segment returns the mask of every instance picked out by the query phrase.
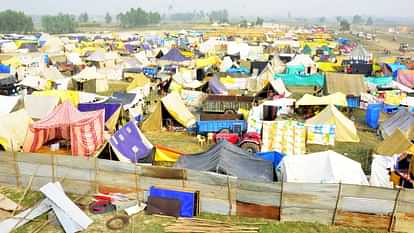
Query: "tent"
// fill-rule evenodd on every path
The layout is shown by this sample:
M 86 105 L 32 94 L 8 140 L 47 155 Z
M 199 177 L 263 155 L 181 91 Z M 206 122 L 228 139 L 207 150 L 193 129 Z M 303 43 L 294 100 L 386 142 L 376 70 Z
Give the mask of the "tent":
M 120 161 L 125 162 L 130 162 L 137 163 L 141 160 L 146 158 L 151 155 L 153 146 L 141 132 L 137 126 L 135 121 L 131 121 L 116 132 L 109 140 L 109 142 L 117 157 Z
M 209 88 L 211 92 L 215 94 L 226 95 L 228 94 L 228 90 L 227 89 L 216 75 L 209 80 Z
M 100 148 L 104 141 L 104 110 L 85 113 L 79 112 L 69 101 L 65 101 L 43 119 L 35 123 L 30 125 L 25 141 L 23 149 L 26 152 L 35 152 L 48 142 L 55 139 L 64 139 L 70 141 L 72 155 L 77 156 L 77 155 L 90 156 L 92 155 Z
M 380 187 L 390 188 L 390 189 L 394 188 L 393 185 L 392 181 L 390 180 L 389 169 L 390 169 L 394 168 L 395 164 L 398 159 L 398 155 L 391 156 L 387 156 L 379 155 L 374 154 L 371 166 L 371 170 L 370 183 L 371 186 Z
M 160 58 L 160 60 L 174 62 L 184 62 L 192 60 L 190 59 L 192 58 L 185 57 L 182 53 L 178 48 L 171 48 L 169 52 Z
M 183 153 L 177 151 L 170 148 L 165 147 L 160 145 L 155 145 L 156 149 L 154 159 L 157 162 L 176 162 L 180 157 Z
M 287 67 L 294 66 L 301 66 L 305 67 L 305 73 L 313 74 L 317 72 L 317 69 L 316 64 L 309 55 L 303 54 L 299 54 L 295 56 L 294 59 L 286 64 Z
M 32 93 L 32 95 L 39 96 L 54 96 L 59 97 L 61 103 L 62 102 L 69 101 L 75 106 L 77 106 L 80 101 L 80 99 L 79 92 L 75 91 L 64 91 L 54 90 L 51 90 L 47 91 L 37 91 Z
M 60 100 L 58 96 L 42 96 L 30 95 L 26 95 L 24 98 L 24 107 L 27 112 L 29 116 L 35 119 L 41 119 L 47 116 L 58 104 Z
M 0 116 L 4 114 L 9 114 L 14 109 L 18 102 L 20 98 L 20 96 L 6 96 L 0 95 Z
M 368 185 L 368 181 L 361 167 L 361 164 L 342 155 L 333 151 L 327 151 L 299 156 L 285 156 L 282 161 L 281 168 L 284 182 L 311 183 L 338 183 L 362 185 Z
M 163 119 L 166 118 L 165 114 L 167 114 L 180 124 L 186 128 L 189 128 L 195 124 L 196 122 L 195 116 L 188 110 L 180 96 L 176 93 L 171 93 L 165 97 L 161 99 L 161 103 L 157 105 L 154 112 L 143 122 L 142 127 L 142 131 L 157 131 L 161 130 L 163 123 Z M 164 107 L 166 111 L 162 111 Z
M 151 83 L 151 81 L 148 77 L 141 73 L 138 74 L 134 76 L 134 80 L 131 82 L 127 88 L 127 92 L 129 92 L 139 88 L 143 88 Z
M 410 88 L 414 88 L 414 70 L 400 70 L 398 71 L 397 80 L 398 82 Z
M 102 110 L 103 109 L 105 113 L 105 125 L 107 129 L 111 132 L 113 132 L 114 131 L 118 121 L 120 115 L 121 109 L 121 104 L 119 103 L 80 103 L 78 106 L 78 110 L 82 112 L 89 112 L 93 111 Z
M 269 182 L 273 181 L 273 165 L 272 161 L 267 161 L 263 159 L 255 157 L 255 156 L 244 151 L 240 148 L 226 141 L 222 141 L 207 151 L 202 153 L 189 155 L 182 155 L 177 161 L 175 167 L 179 168 L 183 168 L 201 171 L 208 171 L 222 173 L 244 179 L 259 182 Z
M 386 138 L 392 135 L 395 131 L 395 130 L 400 129 L 402 133 L 403 133 L 408 136 L 408 134 L 412 129 L 412 127 L 414 123 L 414 116 L 412 113 L 405 109 L 403 109 L 398 112 L 391 117 L 387 120 L 383 122 L 380 126 L 381 135 L 385 138 Z
M 339 92 L 340 92 L 348 96 L 350 95 L 353 96 L 361 96 L 361 93 L 366 93 L 368 89 L 366 84 L 364 80 L 364 76 L 362 75 L 357 75 L 338 73 L 327 73 L 326 76 L 326 93 L 329 94 L 333 94 Z
M 275 74 L 275 79 L 279 78 L 283 80 L 284 84 L 288 87 L 295 86 L 312 86 L 323 87 L 325 83 L 325 79 L 324 75 L 320 74 L 307 75 L 297 74 Z
M 376 153 L 380 155 L 384 155 L 391 156 L 395 154 L 399 154 L 405 152 L 414 146 L 414 145 L 401 130 L 397 128 L 393 133 L 378 145 L 376 149 Z
M 347 102 L 346 97 L 344 94 L 340 93 L 335 93 L 330 95 L 321 97 L 314 96 L 309 94 L 306 94 L 300 99 L 296 102 L 296 106 L 302 106 L 321 105 L 331 105 L 342 106 L 346 107 L 347 106 Z
M 360 140 L 354 122 L 349 119 L 344 115 L 333 105 L 328 105 L 324 110 L 314 117 L 307 120 L 305 124 L 321 125 L 328 124 L 335 125 L 336 141 L 343 142 L 359 142 Z
M 21 147 L 24 143 L 25 137 L 28 130 L 29 126 L 32 122 L 32 120 L 25 110 L 20 110 L 6 115 L 0 115 L 0 145 L 7 151 L 20 151 Z

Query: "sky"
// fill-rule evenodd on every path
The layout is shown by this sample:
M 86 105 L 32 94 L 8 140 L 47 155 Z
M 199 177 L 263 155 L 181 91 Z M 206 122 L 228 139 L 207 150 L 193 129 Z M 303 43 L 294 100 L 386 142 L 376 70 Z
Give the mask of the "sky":
M 78 14 L 86 11 L 90 14 L 95 15 L 102 15 L 107 12 L 114 14 L 125 11 L 130 8 L 140 7 L 147 10 L 157 11 L 161 13 L 168 13 L 168 6 L 173 5 L 173 12 L 187 12 L 195 9 L 207 11 L 221 9 L 227 9 L 232 17 L 244 16 L 286 17 L 289 11 L 293 17 L 318 17 L 350 16 L 358 14 L 381 17 L 412 17 L 414 10 L 414 0 L 304 0 L 0 0 L 0 10 L 10 9 L 23 11 L 29 14 L 36 15 L 64 13 Z

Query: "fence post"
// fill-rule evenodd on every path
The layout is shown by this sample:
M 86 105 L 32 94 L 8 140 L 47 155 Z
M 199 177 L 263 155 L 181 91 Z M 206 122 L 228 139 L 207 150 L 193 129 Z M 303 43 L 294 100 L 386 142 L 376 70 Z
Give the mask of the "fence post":
M 56 175 L 55 168 L 55 156 L 53 152 L 51 155 L 51 166 L 52 170 L 51 168 L 52 176 L 52 181 L 53 183 L 56 182 L 55 173 Z
M 338 191 L 336 201 L 335 207 L 333 213 L 332 221 L 331 224 L 334 225 L 335 225 L 336 215 L 337 215 L 337 211 L 341 197 L 342 193 L 342 183 L 340 182 L 338 187 Z
M 98 168 L 97 159 L 98 158 L 94 157 L 94 171 L 95 169 L 94 180 L 90 183 L 93 183 L 93 187 L 94 187 L 96 193 L 99 193 L 99 189 L 98 178 L 97 179 L 98 175 Z
M 398 189 L 395 199 L 394 204 L 393 210 L 390 221 L 388 229 L 388 232 L 392 232 L 394 226 L 395 216 L 397 212 L 399 200 L 400 199 L 400 195 L 401 189 Z
M 283 177 L 284 179 L 284 175 L 282 172 L 281 187 L 280 197 L 279 208 L 279 221 L 282 221 L 282 210 L 283 198 L 284 186 Z
M 14 150 L 12 140 L 11 141 L 11 145 L 13 160 L 15 172 L 16 178 L 16 187 L 19 188 L 20 188 L 20 173 L 18 165 L 17 160 L 16 152 Z
M 231 216 L 232 214 L 232 200 L 231 191 L 230 178 L 228 174 L 227 176 L 227 183 L 228 195 L 229 207 L 229 211 L 228 216 Z

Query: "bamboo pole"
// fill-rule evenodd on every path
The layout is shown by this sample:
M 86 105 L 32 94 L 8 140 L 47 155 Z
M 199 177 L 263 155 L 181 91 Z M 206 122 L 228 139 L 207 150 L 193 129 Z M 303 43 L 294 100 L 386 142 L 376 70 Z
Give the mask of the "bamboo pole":
M 334 210 L 331 224 L 334 225 L 335 225 L 336 215 L 337 215 L 337 211 L 339 204 L 342 193 L 342 182 L 339 183 L 338 191 L 337 195 L 336 202 Z
M 392 232 L 394 227 L 395 217 L 398 210 L 398 205 L 400 197 L 401 189 L 398 189 L 394 202 L 393 210 L 390 221 L 388 228 L 388 232 Z
M 19 188 L 20 188 L 20 173 L 19 168 L 17 162 L 17 158 L 16 153 L 14 149 L 13 140 L 10 140 L 11 148 L 13 157 L 13 161 L 15 170 L 16 178 L 16 187 Z

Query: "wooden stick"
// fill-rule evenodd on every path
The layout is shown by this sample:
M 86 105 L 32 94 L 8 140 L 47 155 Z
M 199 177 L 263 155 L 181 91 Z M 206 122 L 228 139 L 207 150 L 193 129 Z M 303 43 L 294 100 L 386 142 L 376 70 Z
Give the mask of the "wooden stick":
M 38 165 L 35 170 L 33 174 L 31 176 L 29 180 L 29 182 L 25 189 L 23 194 L 18 203 L 18 206 L 21 206 L 22 203 L 28 193 L 31 188 L 35 175 L 37 172 L 40 165 Z M 14 216 L 17 210 L 18 209 L 14 209 L 12 213 L 12 216 Z
M 388 228 L 388 232 L 392 232 L 394 226 L 395 216 L 397 212 L 399 200 L 400 198 L 401 189 L 398 189 L 395 199 L 394 203 L 393 210 L 390 221 Z
M 282 221 L 282 211 L 283 197 L 284 187 L 284 183 L 283 178 L 284 180 L 284 175 L 282 172 L 281 187 L 280 197 L 279 208 L 279 221 Z
M 230 178 L 231 177 L 227 176 L 227 185 L 228 193 L 229 209 L 228 216 L 230 217 L 232 214 L 232 200 L 231 191 Z M 230 218 L 227 219 L 230 220 Z
M 16 177 L 16 187 L 19 188 L 20 188 L 20 175 L 19 166 L 18 168 L 16 153 L 14 149 L 13 140 L 10 141 L 11 147 L 13 158 L 14 165 Z
M 342 190 L 342 182 L 339 183 L 339 184 L 337 196 L 336 201 L 335 207 L 333 213 L 332 221 L 331 224 L 334 225 L 335 225 L 336 215 L 337 215 L 337 211 L 339 204 L 341 196 Z

